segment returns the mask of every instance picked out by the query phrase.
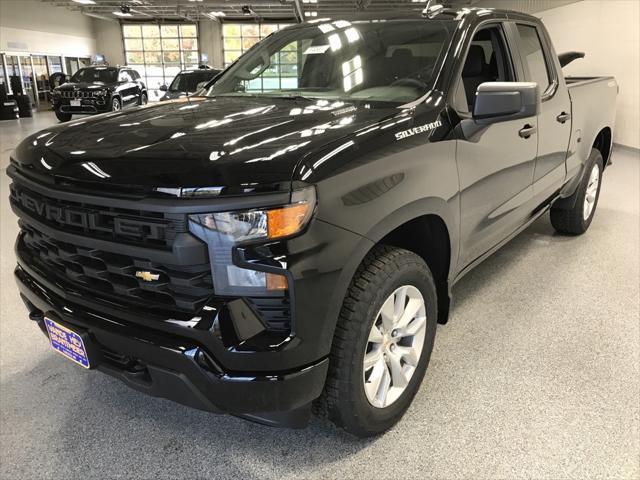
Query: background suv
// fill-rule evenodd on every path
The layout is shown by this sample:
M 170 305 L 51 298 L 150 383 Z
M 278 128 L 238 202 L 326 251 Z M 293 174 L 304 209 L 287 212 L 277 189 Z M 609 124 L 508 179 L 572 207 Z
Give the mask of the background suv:
M 166 93 L 159 99 L 162 101 L 183 97 L 198 90 L 198 84 L 207 83 L 220 74 L 222 70 L 209 68 L 209 67 L 203 66 L 195 70 L 183 70 L 175 77 L 169 86 L 163 85 L 160 89 Z
M 138 73 L 134 69 L 123 67 L 93 66 L 78 70 L 67 82 L 53 90 L 53 104 L 56 116 L 60 121 L 65 122 L 70 120 L 73 114 L 94 114 L 120 110 L 125 107 L 146 104 L 148 100 L 147 90 Z

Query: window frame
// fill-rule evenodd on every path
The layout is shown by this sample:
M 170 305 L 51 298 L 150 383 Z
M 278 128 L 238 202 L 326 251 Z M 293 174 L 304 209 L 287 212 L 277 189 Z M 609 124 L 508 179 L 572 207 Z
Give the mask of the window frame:
M 460 56 L 448 93 L 449 102 L 452 107 L 461 118 L 471 118 L 473 114 L 468 107 L 466 97 L 462 101 L 460 92 L 465 92 L 462 77 L 462 72 L 471 46 L 476 34 L 482 30 L 489 28 L 497 28 L 504 44 L 506 55 L 510 61 L 515 83 L 523 80 L 525 78 L 520 51 L 518 45 L 514 43 L 513 22 L 510 22 L 505 19 L 491 19 L 477 24 L 469 36 L 464 51 L 464 55 Z

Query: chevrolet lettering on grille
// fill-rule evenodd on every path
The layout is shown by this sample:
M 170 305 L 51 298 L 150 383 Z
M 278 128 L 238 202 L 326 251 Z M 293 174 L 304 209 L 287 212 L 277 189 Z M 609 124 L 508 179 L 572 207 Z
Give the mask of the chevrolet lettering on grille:
M 112 214 L 84 208 L 74 207 L 51 203 L 47 200 L 32 196 L 25 192 L 12 188 L 11 195 L 14 202 L 24 209 L 49 222 L 64 226 L 73 227 L 86 230 L 154 240 L 161 240 L 165 238 L 166 224 L 160 222 L 146 221 L 123 217 Z

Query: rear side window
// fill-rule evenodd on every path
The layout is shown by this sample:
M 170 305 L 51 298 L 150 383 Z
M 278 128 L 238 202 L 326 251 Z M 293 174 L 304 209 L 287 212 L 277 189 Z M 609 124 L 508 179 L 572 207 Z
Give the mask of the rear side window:
M 550 77 L 545 58 L 541 42 L 536 28 L 532 26 L 518 24 L 517 27 L 520 38 L 521 49 L 523 56 L 523 61 L 527 64 L 531 81 L 538 83 L 540 93 L 544 93 L 550 85 Z

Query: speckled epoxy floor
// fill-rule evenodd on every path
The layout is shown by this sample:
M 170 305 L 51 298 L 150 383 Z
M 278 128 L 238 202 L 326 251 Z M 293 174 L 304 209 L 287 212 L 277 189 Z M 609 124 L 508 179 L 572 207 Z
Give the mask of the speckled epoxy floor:
M 636 479 L 640 477 L 640 286 L 640 154 L 620 149 L 613 154 L 614 165 L 606 172 L 597 215 L 587 235 L 575 239 L 555 235 L 545 216 L 455 286 L 456 302 L 450 324 L 439 327 L 430 368 L 414 404 L 399 425 L 380 438 L 360 442 L 317 420 L 302 431 L 274 430 L 229 417 L 215 416 L 137 393 L 103 374 L 85 372 L 51 351 L 41 333 L 28 320 L 12 279 L 14 260 L 12 246 L 18 227 L 8 205 L 8 178 L 1 176 L 0 238 L 1 250 L 0 391 L 0 478 L 273 478 L 443 479 L 464 478 L 612 478 Z M 9 151 L 26 135 L 56 121 L 50 111 L 19 122 L 0 122 L 2 168 L 7 167 Z

